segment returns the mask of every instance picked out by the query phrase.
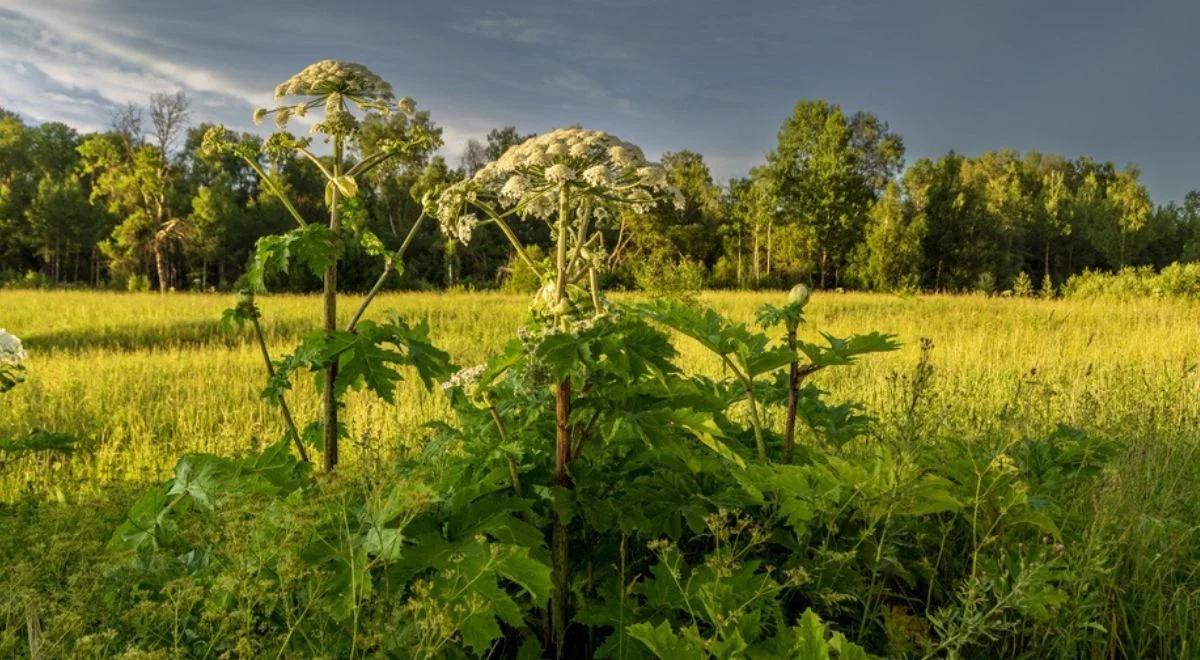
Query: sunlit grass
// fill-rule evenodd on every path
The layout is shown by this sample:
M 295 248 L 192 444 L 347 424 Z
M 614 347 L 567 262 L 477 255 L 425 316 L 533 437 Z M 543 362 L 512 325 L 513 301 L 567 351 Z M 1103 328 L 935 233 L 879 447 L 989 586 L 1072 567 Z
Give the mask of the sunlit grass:
M 1035 435 L 1062 422 L 1120 436 L 1143 436 L 1165 426 L 1184 433 L 1200 427 L 1200 376 L 1196 371 L 1196 348 L 1200 343 L 1200 304 L 1150 300 L 1126 303 L 1026 300 L 952 296 L 905 297 L 863 294 L 817 294 L 809 307 L 807 333 L 820 329 L 838 335 L 873 329 L 898 334 L 905 347 L 896 353 L 868 357 L 857 367 L 818 375 L 815 381 L 839 399 L 860 400 L 886 421 L 904 408 L 905 380 L 918 359 L 920 337 L 933 340 L 934 382 L 924 404 L 938 434 L 974 435 L 999 426 Z M 264 382 L 263 365 L 247 331 L 222 326 L 218 319 L 231 302 L 230 296 L 0 291 L 0 324 L 24 339 L 30 354 L 28 382 L 0 399 L 0 437 L 16 436 L 35 428 L 65 432 L 84 439 L 82 451 L 67 460 L 11 459 L 0 471 L 0 499 L 10 499 L 23 489 L 70 495 L 116 480 L 158 479 L 184 451 L 236 453 L 276 439 L 282 430 L 276 413 L 257 396 Z M 377 314 L 391 308 L 410 318 L 428 316 L 435 341 L 461 365 L 477 364 L 509 338 L 525 313 L 526 296 L 471 293 L 414 293 L 383 295 L 373 308 Z M 346 419 L 351 431 L 347 461 L 383 455 L 420 445 L 425 423 L 447 412 L 441 392 L 427 392 L 414 380 L 401 383 L 396 407 L 357 392 L 348 397 Z M 316 297 L 271 296 L 263 298 L 264 326 L 274 356 L 279 357 L 318 323 Z M 701 300 L 747 323 L 761 303 L 780 300 L 783 294 L 710 292 Z M 306 378 L 289 397 L 299 420 L 316 419 L 318 398 Z M 686 368 L 713 373 L 720 367 L 698 347 L 682 338 L 676 342 Z M 357 301 L 343 300 L 341 310 L 349 315 Z

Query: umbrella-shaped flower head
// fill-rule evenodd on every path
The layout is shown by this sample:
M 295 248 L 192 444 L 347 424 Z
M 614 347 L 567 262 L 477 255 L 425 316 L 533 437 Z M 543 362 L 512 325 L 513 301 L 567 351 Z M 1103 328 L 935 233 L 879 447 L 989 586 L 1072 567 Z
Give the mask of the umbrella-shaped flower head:
M 498 159 L 484 166 L 473 177 L 447 188 L 437 201 L 435 213 L 446 236 L 459 237 L 470 234 L 460 229 L 460 218 L 475 211 L 469 206 L 482 204 L 488 211 L 498 214 L 512 213 L 519 218 L 538 218 L 549 221 L 561 211 L 564 190 L 570 215 L 576 219 L 586 217 L 603 221 L 625 208 L 644 213 L 659 199 L 673 199 L 675 195 L 664 170 L 658 163 L 648 162 L 640 148 L 604 132 L 571 125 L 538 135 L 510 148 Z
M 257 108 L 253 117 L 257 124 L 267 116 L 274 113 L 277 126 L 283 128 L 292 117 L 305 117 L 309 110 L 323 105 L 324 120 L 313 125 L 313 131 L 332 135 L 349 133 L 356 125 L 356 120 L 347 110 L 349 103 L 364 111 L 376 111 L 386 113 L 396 110 L 411 116 L 415 111 L 415 104 L 410 98 L 404 98 L 397 102 L 390 84 L 362 64 L 334 60 L 324 60 L 310 65 L 277 86 L 274 91 L 277 101 L 290 97 L 296 98 L 296 103 L 282 104 L 273 109 Z

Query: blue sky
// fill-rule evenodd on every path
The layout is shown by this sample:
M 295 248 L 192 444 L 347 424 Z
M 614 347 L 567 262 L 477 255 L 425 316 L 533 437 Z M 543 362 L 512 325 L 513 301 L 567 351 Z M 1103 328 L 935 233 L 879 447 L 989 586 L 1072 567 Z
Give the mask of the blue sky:
M 1200 184 L 1199 3 L 966 1 L 756 2 L 581 0 L 514 2 L 366 2 L 113 0 L 0 0 L 0 104 L 35 121 L 60 120 L 84 129 L 104 128 L 117 104 L 145 101 L 151 92 L 184 89 L 194 98 L 194 116 L 248 129 L 252 106 L 268 103 L 273 86 L 315 59 L 334 58 L 362 62 L 393 83 L 399 95 L 413 96 L 445 130 L 445 155 L 456 165 L 466 140 L 508 123 L 530 133 L 576 122 L 612 132 L 654 154 L 687 148 L 703 152 L 719 181 L 743 174 L 772 148 L 778 127 L 799 98 L 822 98 L 879 115 L 906 139 L 908 162 L 954 149 L 969 155 L 996 148 L 1035 149 L 1138 165 L 1156 202 L 1178 199 Z

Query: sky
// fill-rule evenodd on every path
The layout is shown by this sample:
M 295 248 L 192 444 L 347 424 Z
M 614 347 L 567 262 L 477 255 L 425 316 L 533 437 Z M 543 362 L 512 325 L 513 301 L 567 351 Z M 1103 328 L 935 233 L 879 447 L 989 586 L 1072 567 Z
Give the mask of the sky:
M 508 124 L 527 134 L 575 123 L 608 131 L 642 146 L 649 155 L 688 148 L 703 153 L 719 183 L 744 174 L 772 149 L 779 126 L 798 100 L 819 98 L 877 115 L 905 139 L 908 163 L 954 150 L 965 155 L 1004 148 L 1089 156 L 1139 167 L 1154 201 L 1165 204 L 1200 186 L 1200 38 L 1200 2 L 873 0 L 834 2 L 564 0 L 515 2 L 376 0 L 371 2 L 232 0 L 0 0 L 0 104 L 33 122 L 62 121 L 84 130 L 106 129 L 115 108 L 130 102 L 145 104 L 151 92 L 183 90 L 192 97 L 194 118 L 248 131 L 253 107 L 270 104 L 273 87 L 313 61 L 330 58 L 361 62 L 392 83 L 398 96 L 412 96 L 444 130 L 444 155 L 456 166 L 467 140 Z

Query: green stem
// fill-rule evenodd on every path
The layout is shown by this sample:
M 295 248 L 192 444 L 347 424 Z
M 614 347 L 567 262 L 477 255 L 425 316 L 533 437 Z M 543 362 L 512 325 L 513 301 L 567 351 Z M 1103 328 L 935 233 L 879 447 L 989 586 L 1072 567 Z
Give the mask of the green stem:
M 308 454 L 302 443 L 300 434 L 282 392 L 279 398 L 280 409 L 285 422 L 289 429 L 296 448 L 303 462 L 309 462 Z M 257 309 L 250 315 L 251 321 L 269 378 L 275 378 L 275 371 L 271 361 L 267 345 L 258 318 Z
M 800 375 L 799 364 L 795 355 L 797 348 L 797 326 L 789 323 L 787 329 L 787 344 L 793 356 L 789 367 L 788 390 L 788 399 L 785 424 L 784 455 L 784 463 L 792 464 L 793 455 Z
M 518 497 L 523 497 L 523 491 L 519 476 L 518 468 L 514 459 L 506 450 L 502 450 L 507 460 L 510 478 L 514 492 Z M 489 404 L 489 410 L 493 420 L 498 430 L 502 443 L 507 443 L 507 435 L 505 427 L 494 404 Z
M 746 390 L 751 422 L 755 437 L 757 453 L 760 460 L 765 463 L 768 459 L 766 446 L 754 390 L 753 380 L 730 360 L 727 354 L 722 354 L 721 358 L 738 380 L 742 382 L 744 389 Z
M 516 235 L 506 222 L 489 207 L 477 204 L 475 205 L 489 215 L 491 220 L 499 227 L 524 263 L 540 278 L 544 277 L 544 273 L 541 267 L 537 264 L 529 257 L 520 241 Z
M 289 213 L 298 223 L 302 227 L 307 225 L 307 223 L 282 190 L 274 182 L 260 167 L 256 162 L 239 154 L 243 161 L 247 163 L 259 178 L 284 206 Z
M 387 257 L 383 271 L 346 326 L 346 332 L 353 332 L 368 307 L 380 291 L 387 278 L 394 269 L 394 261 L 402 258 L 408 247 L 413 239 L 425 216 L 423 212 L 415 222 L 399 249 L 392 255 Z
M 566 184 L 560 187 L 558 219 L 556 261 L 556 268 L 557 272 L 555 302 L 559 306 L 566 298 L 566 287 L 568 236 L 567 214 L 569 213 L 569 200 Z

